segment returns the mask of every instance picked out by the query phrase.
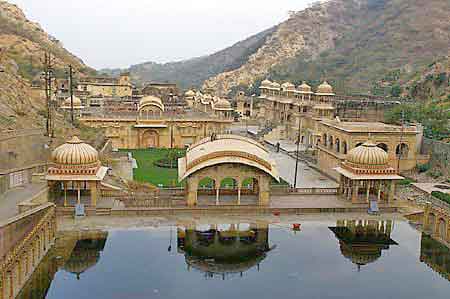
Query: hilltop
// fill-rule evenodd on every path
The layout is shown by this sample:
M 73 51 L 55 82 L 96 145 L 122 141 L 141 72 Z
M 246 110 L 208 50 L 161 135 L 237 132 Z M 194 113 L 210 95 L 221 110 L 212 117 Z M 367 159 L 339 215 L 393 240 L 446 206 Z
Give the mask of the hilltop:
M 211 55 L 174 63 L 160 64 L 150 62 L 131 66 L 130 70 L 133 77 L 138 83 L 150 81 L 170 81 L 178 83 L 182 88 L 195 87 L 211 87 L 216 89 L 218 93 L 224 94 L 245 88 L 252 84 L 256 86 L 265 78 L 296 83 L 306 80 L 314 85 L 325 78 L 334 84 L 338 92 L 347 93 L 369 93 L 387 95 L 396 91 L 395 84 L 405 84 L 414 79 L 417 73 L 425 72 L 429 65 L 448 55 L 450 42 L 450 1 L 434 0 L 332 0 L 327 2 L 317 3 L 301 11 L 295 12 L 284 22 L 221 51 Z M 399 82 L 386 82 L 392 81 L 391 74 L 400 73 Z
M 94 72 L 94 70 L 85 65 L 83 61 L 65 49 L 60 41 L 44 31 L 40 25 L 27 19 L 25 15 L 19 7 L 4 1 L 0 1 L 0 72 L 0 121 L 0 129 L 42 126 L 45 106 L 44 100 L 39 93 L 33 92 L 30 87 L 33 80 L 39 82 L 43 66 L 41 60 L 46 52 L 50 52 L 54 59 L 54 71 L 57 78 L 65 77 L 64 71 L 71 63 L 81 76 Z

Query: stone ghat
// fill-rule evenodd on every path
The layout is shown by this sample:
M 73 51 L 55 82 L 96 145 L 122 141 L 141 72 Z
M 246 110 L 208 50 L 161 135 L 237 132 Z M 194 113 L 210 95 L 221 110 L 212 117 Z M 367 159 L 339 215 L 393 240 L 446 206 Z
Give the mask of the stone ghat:
M 102 209 L 86 208 L 86 216 L 123 216 L 127 217 L 140 216 L 155 216 L 178 215 L 237 215 L 293 215 L 310 214 L 333 213 L 367 213 L 367 205 L 351 207 L 320 207 L 296 208 L 282 207 L 278 208 L 272 207 L 246 206 L 213 206 L 197 207 L 193 208 L 189 207 L 165 208 L 137 208 L 115 209 Z M 57 216 L 66 217 L 73 217 L 75 208 L 69 207 L 64 208 L 60 207 L 57 210 Z M 380 214 L 389 213 L 395 213 L 400 212 L 400 207 L 393 206 L 387 207 L 380 206 Z

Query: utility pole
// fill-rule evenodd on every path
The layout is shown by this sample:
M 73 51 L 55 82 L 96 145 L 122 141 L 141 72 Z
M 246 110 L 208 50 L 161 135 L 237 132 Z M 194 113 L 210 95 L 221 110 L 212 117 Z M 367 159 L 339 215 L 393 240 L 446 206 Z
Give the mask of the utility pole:
M 42 61 L 44 66 L 44 71 L 42 75 L 45 82 L 45 86 L 46 106 L 47 110 L 46 129 L 46 135 L 53 138 L 53 127 L 52 110 L 51 112 L 52 106 L 51 101 L 52 90 L 53 68 L 53 60 L 50 53 L 45 52 L 44 55 L 44 60 Z
M 294 189 L 296 188 L 297 180 L 298 169 L 299 155 L 299 147 L 301 139 L 301 135 L 302 125 L 303 118 L 300 118 L 299 121 L 298 134 L 298 138 L 296 152 L 296 163 L 295 167 L 294 184 Z
M 403 110 L 402 109 L 401 116 L 401 129 L 400 142 L 398 146 L 399 146 L 399 153 L 397 161 L 397 172 L 400 173 L 400 162 L 403 155 L 403 146 L 402 144 L 403 140 L 404 130 L 405 114 Z
M 70 94 L 71 112 L 71 123 L 73 127 L 74 125 L 74 114 L 73 97 L 73 72 L 72 65 L 69 65 L 69 90 Z

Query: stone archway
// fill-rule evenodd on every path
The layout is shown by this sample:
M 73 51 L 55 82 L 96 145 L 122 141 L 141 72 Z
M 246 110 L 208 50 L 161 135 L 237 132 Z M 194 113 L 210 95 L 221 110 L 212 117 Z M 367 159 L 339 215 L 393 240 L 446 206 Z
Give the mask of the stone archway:
M 157 131 L 153 130 L 146 130 L 148 131 L 144 131 L 141 137 L 141 148 L 155 148 L 159 147 L 159 135 Z

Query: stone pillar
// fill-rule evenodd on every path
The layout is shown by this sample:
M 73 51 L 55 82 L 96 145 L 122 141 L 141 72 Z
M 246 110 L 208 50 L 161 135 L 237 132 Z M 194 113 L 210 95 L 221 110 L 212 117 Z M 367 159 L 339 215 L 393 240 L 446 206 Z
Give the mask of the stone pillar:
M 352 182 L 354 183 L 352 190 L 352 193 L 351 200 L 353 204 L 357 204 L 358 202 L 358 196 L 359 188 L 356 184 L 356 182 Z
M 367 181 L 366 184 L 367 184 L 366 189 L 366 200 L 367 204 L 369 202 L 370 190 L 370 181 Z
M 77 182 L 77 204 L 81 204 L 80 191 L 81 185 L 80 187 L 81 183 L 79 182 Z
M 63 182 L 64 194 L 64 207 L 68 206 L 67 205 L 67 182 Z
M 391 180 L 390 185 L 388 199 L 388 203 L 390 203 L 394 200 L 395 190 L 395 181 L 393 180 Z
M 270 180 L 268 177 L 264 176 L 265 177 L 261 177 L 258 179 L 259 189 L 259 197 L 258 195 L 259 201 L 259 205 L 266 206 L 268 206 L 270 203 Z
M 219 201 L 220 191 L 220 187 L 216 187 L 216 199 L 215 204 L 218 205 L 219 205 L 220 202 Z
M 92 181 L 94 182 L 89 182 L 90 189 L 91 201 L 91 206 L 96 207 L 97 203 L 98 194 L 97 183 L 96 181 Z
M 378 188 L 377 201 L 380 202 L 381 196 L 381 181 L 378 186 Z
M 238 195 L 237 204 L 240 205 L 241 203 L 241 187 L 239 183 L 238 188 Z
M 191 207 L 197 205 L 198 189 L 198 181 L 192 178 L 188 178 L 186 183 L 187 193 L 187 205 Z

